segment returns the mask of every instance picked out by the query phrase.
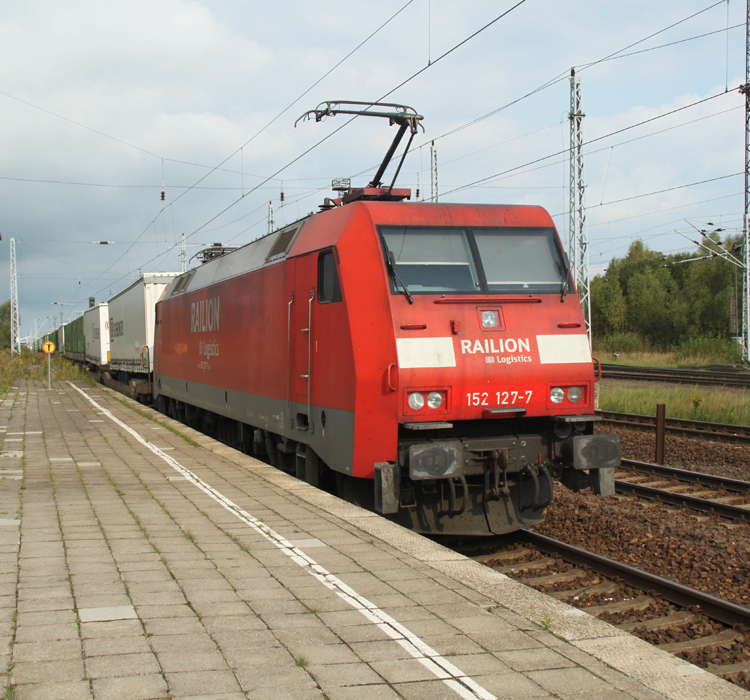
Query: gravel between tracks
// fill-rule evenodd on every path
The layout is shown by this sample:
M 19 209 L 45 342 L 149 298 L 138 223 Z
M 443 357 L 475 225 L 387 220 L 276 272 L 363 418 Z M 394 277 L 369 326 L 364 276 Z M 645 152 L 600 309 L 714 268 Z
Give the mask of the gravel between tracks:
M 726 523 L 713 516 L 709 517 L 628 497 L 598 497 L 589 492 L 574 493 L 560 486 L 542 524 L 534 529 L 541 533 L 670 579 L 750 608 L 750 525 Z M 750 481 L 750 446 L 713 442 L 707 439 L 668 435 L 665 444 L 665 465 Z M 687 660 L 700 665 L 733 663 L 750 660 L 750 649 L 746 633 L 733 643 L 679 654 Z M 653 643 L 667 643 L 718 632 L 722 627 L 704 618 L 686 628 L 677 627 L 662 631 L 635 630 L 636 635 Z M 652 432 L 622 428 L 621 433 L 623 457 L 646 462 L 654 461 L 655 439 Z M 668 613 L 674 607 L 662 602 L 661 607 L 635 619 L 647 619 Z M 731 680 L 739 685 L 750 690 L 750 674 L 743 672 Z M 611 614 L 603 617 L 616 624 L 630 620 L 628 614 Z M 599 425 L 596 432 L 612 432 L 612 426 Z
M 750 526 L 724 523 L 713 517 L 700 516 L 664 506 L 638 502 L 636 498 L 597 497 L 589 492 L 576 494 L 560 486 L 543 524 L 534 529 L 538 532 L 696 588 L 745 606 L 750 606 Z M 666 461 L 669 465 L 750 480 L 750 447 L 740 447 L 698 439 L 667 436 Z M 654 435 L 634 430 L 622 430 L 623 457 L 646 461 L 653 461 Z
M 750 480 L 750 445 L 734 444 L 722 442 L 715 442 L 705 438 L 693 438 L 667 434 L 665 440 L 665 465 L 702 472 L 726 476 L 746 481 Z M 653 462 L 655 458 L 655 436 L 653 431 L 624 428 L 603 424 L 598 424 L 596 432 L 601 433 L 620 432 L 623 457 L 640 461 Z
M 635 499 L 600 498 L 588 493 L 576 494 L 561 487 L 547 512 L 546 521 L 534 530 L 568 543 L 710 593 L 745 606 L 750 606 L 750 534 L 747 525 L 726 525 L 713 518 L 697 518 L 686 512 L 670 512 L 664 506 L 638 503 Z

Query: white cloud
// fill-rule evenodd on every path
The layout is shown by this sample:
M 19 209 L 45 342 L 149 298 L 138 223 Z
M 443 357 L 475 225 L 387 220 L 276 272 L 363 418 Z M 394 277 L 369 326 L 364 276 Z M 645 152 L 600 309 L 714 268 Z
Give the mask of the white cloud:
M 299 0 L 276 3 L 204 0 L 27 2 L 8 0 L 0 12 L 0 90 L 162 157 L 213 166 L 234 152 L 404 4 L 405 0 L 325 6 Z M 107 188 L 0 180 L 0 231 L 23 240 L 19 248 L 24 332 L 57 301 L 84 300 L 95 293 L 100 297 L 178 239 L 209 220 L 259 181 L 251 175 L 270 175 L 346 122 L 344 117 L 292 127 L 296 117 L 326 99 L 376 99 L 514 4 L 510 2 L 432 0 L 429 33 L 427 0 L 418 0 L 223 167 L 178 200 L 179 186 L 195 183 L 208 170 L 167 160 L 163 169 L 169 206 L 160 217 L 161 160 L 0 94 L 0 177 L 130 186 Z M 390 99 L 412 105 L 425 116 L 426 133 L 414 141 L 425 146 L 407 158 L 401 181 L 414 187 L 420 169 L 422 193 L 429 191 L 428 141 L 514 100 L 558 75 L 561 82 L 470 128 L 438 141 L 441 192 L 508 170 L 568 147 L 569 67 L 596 60 L 706 7 L 696 0 L 614 3 L 529 1 L 394 93 Z M 743 170 L 743 120 L 742 109 L 599 153 L 595 149 L 744 103 L 733 93 L 587 148 L 586 168 L 592 260 L 603 266 L 608 256 L 624 254 L 632 236 L 643 235 L 653 247 L 683 245 L 682 238 L 655 235 L 669 232 L 683 216 L 735 218 L 742 205 L 742 178 L 596 207 L 603 203 Z M 744 72 L 744 33 L 737 29 L 730 34 L 728 65 L 724 33 L 582 70 L 586 139 L 590 139 L 723 90 L 727 74 L 736 86 Z M 377 120 L 357 119 L 207 227 L 206 235 L 244 242 L 263 232 L 268 198 L 277 201 L 283 177 L 288 206 L 277 212 L 277 221 L 291 220 L 316 208 L 327 192 L 308 194 L 334 177 L 351 175 L 379 163 L 395 130 Z M 540 203 L 554 214 L 565 239 L 568 166 L 564 155 L 448 197 L 454 201 Z M 723 5 L 634 48 L 640 49 L 723 28 L 727 20 Z M 124 253 L 126 245 L 96 247 L 71 241 L 112 240 L 131 243 L 141 236 L 136 246 L 103 277 L 100 273 Z M 731 24 L 743 21 L 743 8 L 730 6 Z M 177 266 L 175 254 L 157 262 L 160 268 Z M 0 246 L 0 259 L 7 265 L 5 240 Z

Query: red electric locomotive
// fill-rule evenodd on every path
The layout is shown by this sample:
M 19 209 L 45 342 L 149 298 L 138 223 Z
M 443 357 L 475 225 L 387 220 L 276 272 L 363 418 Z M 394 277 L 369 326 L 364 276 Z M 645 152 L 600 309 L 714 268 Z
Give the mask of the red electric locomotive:
M 540 522 L 553 494 L 553 476 L 574 487 L 589 478 L 597 492 L 610 493 L 613 467 L 620 463 L 619 436 L 593 434 L 595 373 L 580 305 L 572 286 L 566 258 L 549 214 L 540 207 L 412 203 L 401 201 L 409 191 L 380 188 L 377 176 L 371 187 L 351 191 L 327 209 L 177 277 L 157 306 L 153 393 L 159 409 L 315 484 L 326 487 L 419 531 L 437 534 L 499 534 Z

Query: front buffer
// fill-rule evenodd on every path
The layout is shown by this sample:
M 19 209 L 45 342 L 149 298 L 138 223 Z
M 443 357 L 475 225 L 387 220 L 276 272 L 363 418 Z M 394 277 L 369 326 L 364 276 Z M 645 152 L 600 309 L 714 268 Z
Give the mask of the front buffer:
M 428 534 L 472 535 L 504 534 L 541 523 L 553 497 L 553 479 L 563 477 L 564 484 L 575 487 L 590 483 L 596 493 L 607 495 L 611 492 L 610 476 L 620 461 L 621 452 L 618 435 L 583 435 L 592 429 L 595 416 L 586 416 L 569 424 L 571 433 L 563 438 L 564 431 L 550 421 L 549 431 L 539 424 L 534 432 L 519 431 L 502 436 L 458 438 L 431 430 L 427 436 L 400 438 L 398 461 L 375 464 L 375 509 L 406 527 Z M 482 432 L 475 423 L 467 432 Z

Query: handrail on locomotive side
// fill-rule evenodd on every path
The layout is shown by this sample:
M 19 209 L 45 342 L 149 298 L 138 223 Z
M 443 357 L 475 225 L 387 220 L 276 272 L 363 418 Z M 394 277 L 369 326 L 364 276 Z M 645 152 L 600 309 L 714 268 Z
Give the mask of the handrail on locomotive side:
M 400 128 L 395 137 L 375 175 L 369 184 L 368 188 L 381 188 L 383 175 L 408 128 L 410 132 L 410 137 L 390 185 L 387 189 L 389 193 L 393 190 L 395 183 L 418 127 L 424 128 L 420 122 L 424 116 L 417 114 L 413 107 L 394 103 L 387 103 L 348 101 L 327 101 L 319 104 L 316 109 L 308 111 L 295 121 L 295 125 L 314 116 L 316 122 L 320 122 L 324 117 L 344 114 L 385 118 L 389 119 L 389 125 L 398 124 Z M 369 107 L 390 107 L 396 111 L 371 111 Z M 366 106 L 368 109 L 353 109 L 341 108 L 346 105 L 359 106 Z

